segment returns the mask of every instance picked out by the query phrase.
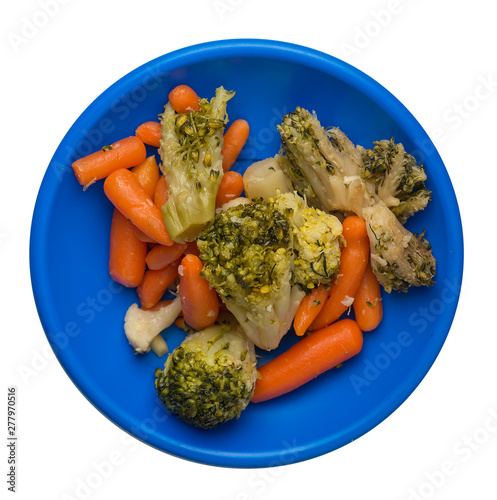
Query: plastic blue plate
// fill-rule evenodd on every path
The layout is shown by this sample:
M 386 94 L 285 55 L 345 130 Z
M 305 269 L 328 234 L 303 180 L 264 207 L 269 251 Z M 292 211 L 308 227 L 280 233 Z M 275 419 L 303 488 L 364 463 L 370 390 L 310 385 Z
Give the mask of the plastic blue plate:
M 427 373 L 446 339 L 458 302 L 463 266 L 463 236 L 457 201 L 447 172 L 432 142 L 418 122 L 398 100 L 370 77 L 334 57 L 300 46 L 271 41 L 239 39 L 205 43 L 166 54 L 134 70 L 101 94 L 81 115 L 63 139 L 46 171 L 38 196 L 32 223 L 30 257 L 33 290 L 41 321 L 49 341 L 68 376 L 92 404 L 119 427 L 148 444 L 169 454 L 204 464 L 231 467 L 265 467 L 298 462 L 325 454 L 355 440 L 384 420 L 405 401 Z M 72 171 L 71 162 L 123 137 L 133 135 L 138 124 L 159 117 L 171 89 L 182 82 L 193 87 L 199 95 L 211 98 L 219 85 L 237 92 L 228 105 L 229 119 L 244 118 L 250 122 L 251 135 L 234 169 L 242 172 L 249 163 L 276 154 L 281 141 L 276 126 L 282 115 L 300 106 L 316 112 L 323 126 L 339 126 L 354 142 L 369 147 L 373 140 L 396 138 L 425 165 L 434 199 L 424 212 L 416 214 L 407 225 L 413 231 L 426 230 L 437 260 L 437 284 L 431 288 L 413 289 L 406 294 L 384 294 L 384 319 L 379 329 L 366 334 L 362 352 L 339 369 L 331 370 L 295 392 L 265 403 L 250 404 L 239 419 L 209 431 L 195 429 L 168 415 L 154 392 L 154 370 L 165 362 L 151 353 L 135 357 L 123 333 L 123 319 L 128 306 L 137 301 L 136 292 L 113 283 L 108 272 L 109 231 L 113 207 L 103 193 L 102 180 L 83 192 Z M 184 334 L 173 328 L 165 335 L 171 349 L 178 345 Z M 295 342 L 296 336 L 289 332 L 276 354 Z M 261 363 L 275 355 L 262 352 Z

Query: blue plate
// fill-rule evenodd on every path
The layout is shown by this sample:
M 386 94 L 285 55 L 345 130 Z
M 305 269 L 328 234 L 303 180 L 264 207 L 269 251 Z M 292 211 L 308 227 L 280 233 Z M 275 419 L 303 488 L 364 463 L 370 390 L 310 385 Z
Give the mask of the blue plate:
M 448 334 L 458 301 L 463 269 L 463 236 L 458 206 L 449 176 L 432 142 L 417 121 L 399 101 L 373 79 L 338 59 L 304 47 L 272 41 L 239 39 L 207 43 L 172 52 L 147 63 L 122 78 L 99 96 L 81 115 L 60 143 L 43 179 L 33 217 L 30 248 L 32 283 L 37 307 L 46 335 L 59 361 L 76 386 L 99 411 L 124 430 L 153 447 L 179 457 L 201 463 L 229 467 L 265 467 L 298 462 L 328 453 L 362 436 L 386 418 L 411 394 L 433 364 Z M 413 231 L 426 230 L 437 260 L 437 284 L 431 288 L 413 289 L 406 294 L 384 294 L 384 319 L 379 329 L 366 334 L 361 354 L 292 393 L 265 403 L 250 404 L 239 419 L 209 431 L 194 429 L 166 413 L 154 390 L 154 370 L 164 363 L 152 353 L 135 357 L 123 333 L 123 318 L 129 305 L 137 301 L 136 292 L 113 283 L 108 272 L 109 232 L 113 208 L 103 193 L 102 180 L 83 192 L 72 171 L 72 161 L 133 133 L 141 122 L 158 119 L 172 87 L 182 83 L 192 86 L 200 96 L 211 97 L 219 85 L 237 92 L 228 105 L 229 119 L 246 118 L 251 126 L 250 138 L 234 169 L 241 171 L 253 161 L 274 155 L 279 149 L 279 135 L 275 127 L 282 115 L 299 106 L 316 111 L 323 126 L 338 126 L 356 143 L 369 147 L 373 140 L 396 138 L 425 165 L 434 199 L 425 210 L 412 218 L 407 226 Z M 171 349 L 176 346 L 184 335 L 173 327 L 165 334 Z M 295 335 L 288 333 L 277 353 L 295 342 Z M 261 364 L 275 355 L 262 352 Z

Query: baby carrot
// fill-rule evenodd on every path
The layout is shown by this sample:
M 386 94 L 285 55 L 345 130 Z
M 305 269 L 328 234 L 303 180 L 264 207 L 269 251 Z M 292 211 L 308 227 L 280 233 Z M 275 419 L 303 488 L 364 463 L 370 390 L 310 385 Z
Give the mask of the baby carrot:
M 168 234 L 163 220 L 161 211 L 153 202 L 139 182 L 137 178 L 130 170 L 124 169 L 119 169 L 108 176 L 104 183 L 104 192 L 117 209 L 136 226 L 147 235 L 159 243 L 166 245 L 172 245 L 172 241 Z
M 154 194 L 153 198 L 154 202 L 160 210 L 167 200 L 167 186 L 166 177 L 163 175 L 161 175 L 157 183 Z
M 143 162 L 139 165 L 131 169 L 131 170 L 137 177 L 140 183 L 149 197 L 153 198 L 155 190 L 156 185 L 159 179 L 159 168 L 155 156 L 150 156 Z
M 370 331 L 376 328 L 381 322 L 383 315 L 383 311 L 381 295 L 381 289 L 378 280 L 371 267 L 370 263 L 368 263 L 355 297 L 353 307 L 356 321 L 362 331 Z
M 146 257 L 146 263 L 149 269 L 160 269 L 177 260 L 182 256 L 186 249 L 186 244 L 174 243 L 171 246 L 157 245 L 149 251 Z
M 161 130 L 161 126 L 160 122 L 154 121 L 149 121 L 142 124 L 136 129 L 135 134 L 137 137 L 141 139 L 143 143 L 157 148 L 160 146 Z
M 361 218 L 354 215 L 346 218 L 343 223 L 343 235 L 346 241 L 346 246 L 342 248 L 341 258 L 338 275 L 331 285 L 328 296 L 322 309 L 310 326 L 308 330 L 318 330 L 330 324 L 338 319 L 348 308 L 351 304 L 349 302 L 355 295 L 359 286 L 367 264 L 369 260 L 370 247 L 365 221 Z
M 233 171 L 225 172 L 219 185 L 216 197 L 216 208 L 224 204 L 229 201 L 239 197 L 242 193 L 244 188 L 243 177 L 240 173 Z
M 106 146 L 100 150 L 73 162 L 72 166 L 79 183 L 86 188 L 96 181 L 105 178 L 112 172 L 121 168 L 129 168 L 138 165 L 144 161 L 146 157 L 146 150 L 145 146 L 141 140 L 135 136 L 131 136 L 118 141 L 109 146 Z
M 109 270 L 111 277 L 117 282 L 127 287 L 137 287 L 142 280 L 146 269 L 145 261 L 148 249 L 147 244 L 141 241 L 135 236 L 133 224 L 129 221 L 116 209 L 114 209 L 110 234 Z
M 157 242 L 152 238 L 144 233 L 139 229 L 135 226 L 133 225 L 134 232 L 136 236 L 140 241 L 153 244 L 153 243 L 157 244 Z
M 178 277 L 178 262 L 174 262 L 162 269 L 156 270 L 147 270 L 140 285 L 137 288 L 138 297 L 143 308 L 152 308 L 161 300 L 166 290 Z
M 233 165 L 240 153 L 248 138 L 249 132 L 249 125 L 247 121 L 242 119 L 237 119 L 229 126 L 224 135 L 224 141 L 221 153 L 223 157 L 223 170 L 228 171 Z
M 329 326 L 304 337 L 286 351 L 276 357 L 258 369 L 259 375 L 251 401 L 256 403 L 268 400 L 287 393 L 305 384 L 319 375 L 351 358 L 361 351 L 363 343 L 363 335 L 356 322 L 348 318 L 336 322 Z
M 182 258 L 179 270 L 180 279 L 179 290 L 183 314 L 186 323 L 192 328 L 196 330 L 201 330 L 213 324 L 217 318 L 219 311 L 219 300 L 216 292 L 200 274 L 203 267 L 201 260 L 193 254 L 189 254 Z
M 319 313 L 323 307 L 329 291 L 326 289 L 324 284 L 322 284 L 312 290 L 310 294 L 306 295 L 300 304 L 294 319 L 293 325 L 296 334 L 300 336 L 304 335 L 308 328 Z
M 200 111 L 199 97 L 194 90 L 190 87 L 186 85 L 179 85 L 172 90 L 169 94 L 169 101 L 173 108 L 177 113 L 187 113 L 192 110 L 195 111 Z

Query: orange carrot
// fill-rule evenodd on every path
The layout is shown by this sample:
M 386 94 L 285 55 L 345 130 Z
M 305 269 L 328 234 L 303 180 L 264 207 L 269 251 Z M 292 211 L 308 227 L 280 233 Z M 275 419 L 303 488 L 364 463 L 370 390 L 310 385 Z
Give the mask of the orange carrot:
M 343 235 L 346 241 L 346 246 L 342 249 L 341 258 L 338 275 L 333 282 L 329 291 L 328 297 L 322 309 L 310 326 L 308 330 L 318 330 L 330 324 L 335 321 L 347 310 L 350 305 L 350 301 L 355 295 L 359 286 L 367 264 L 369 260 L 369 241 L 365 221 L 361 218 L 354 215 L 346 218 L 343 223 Z
M 166 245 L 172 245 L 173 242 L 168 234 L 162 217 L 162 213 L 145 191 L 134 174 L 130 171 L 126 169 L 119 169 L 108 176 L 104 183 L 104 192 L 117 209 L 136 226 L 147 235 L 159 243 Z
M 199 97 L 194 90 L 190 87 L 186 85 L 179 85 L 172 90 L 169 94 L 169 101 L 173 108 L 177 113 L 187 113 L 192 110 L 195 111 L 200 111 Z
M 157 183 L 154 194 L 153 198 L 154 202 L 160 210 L 167 200 L 167 186 L 166 177 L 163 175 L 161 175 Z
M 249 125 L 247 121 L 242 119 L 237 119 L 229 126 L 224 135 L 224 144 L 221 152 L 223 157 L 223 170 L 228 171 L 234 163 L 239 155 L 249 136 Z
M 146 157 L 146 150 L 145 146 L 141 140 L 135 136 L 131 136 L 118 141 L 109 146 L 106 146 L 100 150 L 73 162 L 72 166 L 79 183 L 85 187 L 85 189 L 96 181 L 104 178 L 117 169 L 133 167 L 143 162 Z
M 168 287 L 175 281 L 178 276 L 178 261 L 172 263 L 164 268 L 157 270 L 147 270 L 140 285 L 138 286 L 137 291 L 140 302 L 143 308 L 152 308 L 160 301 Z
M 174 243 L 171 246 L 157 245 L 149 251 L 146 257 L 146 263 L 149 269 L 161 269 L 166 266 L 179 259 L 183 254 L 186 249 L 186 244 Z
M 203 266 L 201 260 L 196 256 L 192 254 L 188 254 L 181 260 L 179 292 L 182 306 L 183 315 L 187 324 L 192 328 L 196 330 L 201 330 L 213 324 L 217 318 L 219 311 L 219 300 L 217 294 L 205 279 L 200 276 Z
M 145 261 L 148 249 L 147 244 L 141 241 L 135 236 L 133 224 L 129 221 L 116 209 L 114 209 L 110 234 L 109 270 L 112 278 L 117 282 L 127 287 L 137 287 L 142 280 L 144 275 L 146 266 Z
M 157 242 L 152 238 L 144 233 L 139 229 L 135 226 L 133 224 L 134 232 L 135 234 L 138 239 L 143 242 L 153 244 L 153 243 L 157 244 Z
M 191 241 L 193 242 L 187 242 L 186 244 L 185 255 L 189 254 L 193 254 L 197 256 L 201 255 L 197 245 L 195 241 Z
M 244 188 L 243 178 L 241 174 L 237 172 L 233 171 L 225 172 L 219 185 L 216 197 L 216 206 L 218 207 L 229 201 L 239 197 L 242 193 Z
M 137 137 L 141 139 L 143 143 L 157 148 L 160 146 L 161 130 L 161 126 L 160 122 L 154 121 L 149 121 L 142 124 L 136 129 L 135 134 Z
M 383 311 L 380 285 L 376 276 L 372 270 L 370 263 L 368 263 L 355 297 L 353 307 L 355 318 L 362 331 L 370 331 L 376 328 L 381 322 L 383 315 Z
M 363 335 L 356 322 L 350 319 L 343 319 L 308 336 L 304 337 L 286 351 L 259 368 L 258 367 L 259 377 L 256 382 L 255 390 L 251 401 L 256 403 L 268 400 L 287 393 L 305 384 L 319 375 L 351 358 L 361 351 L 363 343 Z
M 153 198 L 156 186 L 159 179 L 159 168 L 155 156 L 151 156 L 147 158 L 146 157 L 145 161 L 131 170 L 137 177 L 140 183 L 149 197 L 152 199 Z
M 300 304 L 294 319 L 293 325 L 296 334 L 300 336 L 304 335 L 308 328 L 319 313 L 323 307 L 327 297 L 328 291 L 324 284 L 322 284 L 312 290 L 310 294 L 306 295 Z

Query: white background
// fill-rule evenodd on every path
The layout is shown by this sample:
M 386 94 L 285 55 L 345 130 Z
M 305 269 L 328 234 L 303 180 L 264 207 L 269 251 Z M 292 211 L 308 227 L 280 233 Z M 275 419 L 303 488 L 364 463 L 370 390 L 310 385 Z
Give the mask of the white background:
M 115 0 L 26 0 L 2 3 L 0 10 L 2 67 L 1 91 L 0 263 L 2 354 L 2 407 L 6 415 L 7 385 L 18 386 L 18 499 L 189 498 L 240 500 L 327 498 L 379 500 L 497 498 L 495 466 L 497 462 L 497 382 L 495 306 L 495 159 L 497 100 L 497 31 L 489 0 L 462 2 L 424 0 L 324 1 L 212 0 L 119 2 Z M 264 470 L 224 469 L 193 464 L 167 455 L 129 438 L 93 408 L 75 388 L 51 353 L 36 312 L 30 284 L 28 246 L 32 211 L 44 171 L 63 136 L 86 106 L 113 82 L 136 67 L 166 52 L 199 42 L 239 37 L 276 39 L 306 45 L 343 59 L 375 78 L 403 102 L 432 137 L 449 172 L 459 200 L 465 234 L 465 277 L 459 307 L 449 336 L 435 364 L 413 395 L 387 420 L 355 442 L 332 453 L 300 464 Z M 1 493 L 6 492 L 7 448 L 0 446 Z

